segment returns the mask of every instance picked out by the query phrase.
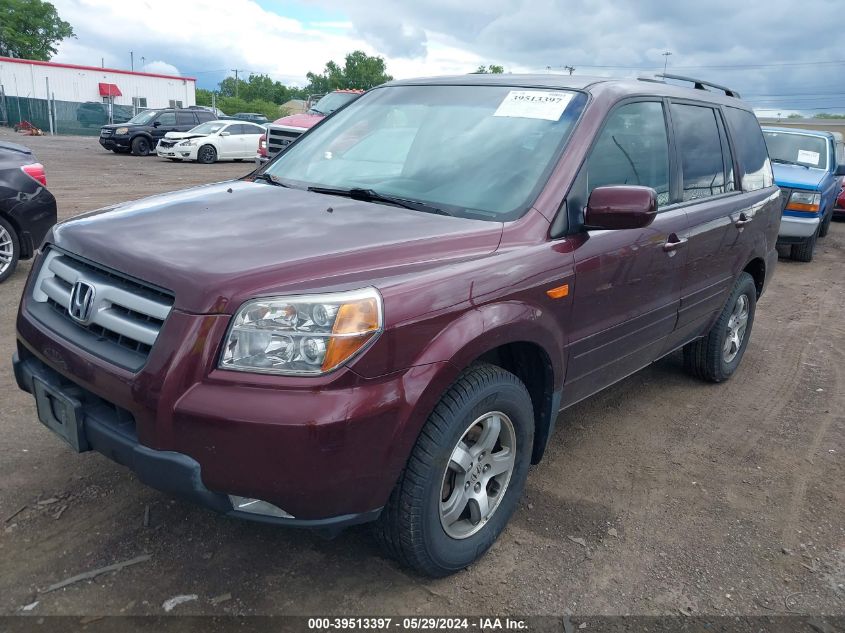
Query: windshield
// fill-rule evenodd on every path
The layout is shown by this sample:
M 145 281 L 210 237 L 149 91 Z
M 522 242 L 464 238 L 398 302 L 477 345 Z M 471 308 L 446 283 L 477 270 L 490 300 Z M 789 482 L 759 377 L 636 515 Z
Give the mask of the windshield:
M 149 123 L 159 112 L 155 110 L 148 110 L 146 111 L 140 112 L 130 119 L 127 123 L 130 124 L 141 125 L 145 125 Z
M 827 169 L 827 156 L 828 152 L 826 139 L 821 137 L 789 132 L 773 131 L 763 131 L 769 155 L 773 162 L 796 164 L 814 168 Z
M 586 95 L 570 91 L 521 89 L 504 86 L 428 86 L 397 86 L 374 89 L 302 137 L 267 167 L 267 173 L 295 187 L 370 188 L 380 194 L 423 202 L 461 216 L 500 220 L 513 219 L 522 214 L 538 193 L 586 101 Z
M 201 124 L 189 130 L 189 134 L 202 134 L 206 135 L 213 134 L 217 132 L 227 125 L 225 122 L 213 121 Z
M 361 95 L 358 93 L 344 93 L 334 92 L 322 97 L 311 109 L 312 112 L 328 115 Z

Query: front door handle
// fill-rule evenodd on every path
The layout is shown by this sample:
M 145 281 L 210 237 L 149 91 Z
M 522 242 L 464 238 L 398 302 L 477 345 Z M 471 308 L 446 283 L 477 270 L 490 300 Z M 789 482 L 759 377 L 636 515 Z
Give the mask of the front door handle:
M 734 221 L 734 226 L 738 228 L 742 228 L 753 220 L 747 216 L 743 211 L 739 215 L 738 219 Z
M 686 244 L 688 240 L 687 238 L 680 238 L 674 233 L 669 236 L 667 240 L 663 246 L 663 250 L 668 253 L 673 254 L 676 250 L 680 248 Z

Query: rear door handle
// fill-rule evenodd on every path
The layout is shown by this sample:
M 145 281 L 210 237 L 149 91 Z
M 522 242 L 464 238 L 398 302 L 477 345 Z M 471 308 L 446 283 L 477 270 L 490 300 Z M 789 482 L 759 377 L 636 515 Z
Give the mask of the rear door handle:
M 679 238 L 676 234 L 671 234 L 666 241 L 662 247 L 665 252 L 672 254 L 678 249 L 686 244 L 688 240 L 687 238 Z
M 753 220 L 747 216 L 743 211 L 739 215 L 738 219 L 734 221 L 734 227 L 741 228 L 750 223 Z

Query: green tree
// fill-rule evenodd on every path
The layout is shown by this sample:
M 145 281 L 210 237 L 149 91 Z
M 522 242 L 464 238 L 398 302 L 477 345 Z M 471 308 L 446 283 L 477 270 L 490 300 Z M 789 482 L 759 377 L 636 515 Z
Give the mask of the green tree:
M 65 38 L 76 37 L 70 23 L 61 20 L 53 4 L 40 0 L 0 0 L 0 56 L 47 61 L 55 54 L 57 45 Z
M 818 113 L 814 115 L 814 118 L 825 119 L 845 119 L 845 114 L 823 113 Z
M 481 65 L 471 74 L 503 74 L 504 70 L 503 66 L 499 65 L 491 64 L 489 66 Z
M 790 113 L 787 118 L 790 119 L 802 119 L 804 118 L 803 115 L 796 113 Z
M 196 100 L 196 105 L 209 106 L 209 108 L 212 104 L 212 91 L 205 89 L 197 88 L 195 92 Z
M 362 51 L 355 51 L 346 55 L 344 66 L 340 67 L 335 61 L 328 61 L 322 73 L 309 72 L 306 76 L 309 82 L 306 90 L 310 93 L 325 93 L 338 89 L 352 88 L 361 89 L 368 89 L 394 79 L 391 75 L 387 74 L 385 60 L 379 56 L 370 56 Z

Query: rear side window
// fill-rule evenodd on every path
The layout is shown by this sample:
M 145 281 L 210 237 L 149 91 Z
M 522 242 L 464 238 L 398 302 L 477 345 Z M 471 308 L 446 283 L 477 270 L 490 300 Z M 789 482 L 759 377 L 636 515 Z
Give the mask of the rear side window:
M 198 118 L 200 122 L 204 122 L 209 121 L 217 119 L 214 114 L 210 112 L 202 110 L 195 111 L 195 113 Z
M 612 112 L 599 136 L 587 162 L 588 193 L 599 186 L 620 185 L 639 185 L 653 188 L 657 193 L 659 207 L 669 204 L 669 161 L 668 142 L 663 107 L 660 102 L 637 102 L 621 106 Z
M 742 189 L 747 192 L 772 186 L 774 180 L 766 146 L 761 129 L 755 115 L 749 111 L 728 107 L 725 110 L 740 164 Z
M 729 151 L 723 144 L 724 133 L 720 129 L 720 116 L 713 108 L 702 106 L 679 104 L 671 104 L 672 120 L 680 150 L 683 180 L 682 201 L 695 200 L 725 193 L 733 190 L 732 167 L 727 175 L 725 170 L 731 162 Z
M 189 112 L 177 112 L 176 115 L 177 125 L 196 125 L 196 119 L 193 113 Z

